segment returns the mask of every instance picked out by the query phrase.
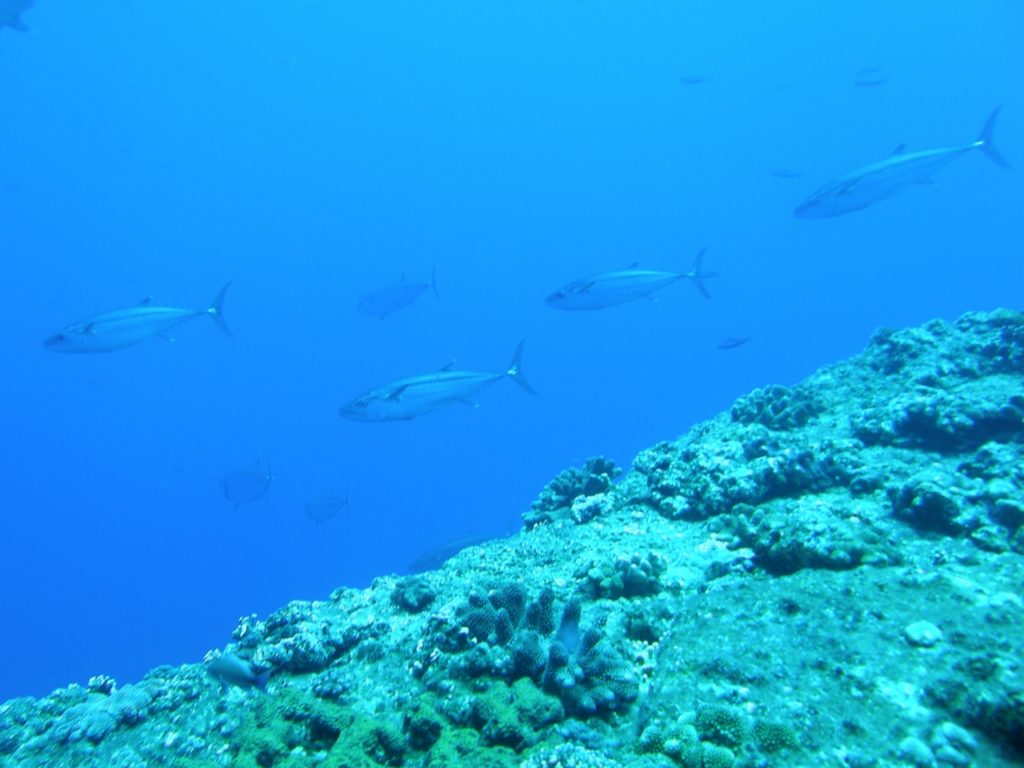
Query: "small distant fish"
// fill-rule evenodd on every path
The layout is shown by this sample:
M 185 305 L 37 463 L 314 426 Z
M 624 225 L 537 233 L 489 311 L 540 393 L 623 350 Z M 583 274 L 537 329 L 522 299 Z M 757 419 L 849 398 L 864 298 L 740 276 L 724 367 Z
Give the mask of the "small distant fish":
M 223 687 L 234 686 L 246 689 L 255 688 L 262 691 L 265 689 L 272 670 L 268 670 L 257 673 L 251 663 L 231 653 L 221 653 L 206 663 L 206 670 L 209 675 L 222 684 Z
M 60 332 L 45 339 L 43 343 L 45 348 L 55 352 L 70 353 L 102 353 L 116 351 L 158 338 L 170 340 L 169 332 L 178 326 L 197 317 L 210 317 L 226 335 L 232 336 L 224 318 L 222 306 L 227 291 L 230 286 L 230 282 L 222 287 L 209 307 L 205 309 L 193 309 L 153 305 L 150 298 L 144 299 L 138 306 L 99 314 L 72 324 Z
M 776 168 L 771 171 L 774 176 L 784 179 L 795 179 L 801 177 L 801 173 L 784 168 Z
M 687 76 L 680 76 L 678 80 L 680 84 L 689 86 L 700 85 L 710 82 L 711 78 L 707 76 L 697 75 L 691 75 Z
M 8 27 L 18 31 L 25 32 L 29 30 L 28 26 L 22 21 L 20 17 L 23 12 L 34 5 L 35 0 L 0 0 L 0 27 Z
M 408 572 L 414 574 L 438 569 L 443 566 L 446 561 L 466 548 L 482 543 L 490 538 L 477 534 L 470 535 L 446 542 L 423 553 L 416 557 L 407 567 Z
M 896 194 L 910 185 L 930 183 L 932 176 L 960 157 L 976 149 L 980 150 L 993 162 L 1003 168 L 1010 168 L 993 143 L 993 131 L 1000 109 L 996 108 L 990 115 L 977 139 L 967 145 L 914 152 L 907 152 L 902 144 L 889 158 L 858 169 L 821 188 L 794 210 L 794 216 L 805 219 L 818 219 L 836 216 L 860 210 Z
M 348 510 L 349 504 L 348 493 L 344 498 L 332 493 L 327 495 L 312 499 L 305 504 L 305 512 L 308 518 L 318 525 L 322 524 L 336 517 L 342 512 Z
M 702 249 L 697 255 L 694 266 L 690 271 L 677 273 L 672 272 L 638 269 L 635 265 L 627 269 L 597 274 L 571 282 L 545 298 L 546 303 L 553 308 L 574 311 L 599 310 L 647 297 L 666 286 L 683 279 L 689 279 L 706 298 L 710 298 L 703 281 L 715 275 L 702 271 L 702 261 L 706 249 Z
M 273 481 L 273 477 L 269 462 L 267 468 L 262 468 L 262 462 L 257 462 L 257 466 L 253 469 L 237 471 L 228 473 L 221 478 L 220 483 L 221 491 L 224 499 L 233 503 L 236 509 L 242 504 L 257 501 L 266 497 L 269 493 Z
M 432 290 L 436 298 L 440 299 L 436 286 L 436 270 L 432 268 L 430 282 L 405 282 L 404 275 L 401 282 L 372 291 L 361 298 L 358 304 L 358 311 L 363 314 L 383 319 L 395 312 L 411 305 L 428 289 Z
M 397 420 L 409 420 L 452 404 L 459 403 L 474 405 L 472 398 L 478 392 L 508 377 L 530 394 L 536 394 L 523 376 L 521 365 L 523 341 L 517 346 L 513 359 L 506 371 L 493 373 L 462 370 L 453 370 L 450 364 L 438 372 L 401 379 L 371 390 L 340 408 L 339 415 L 346 419 L 368 422 L 377 422 Z
M 729 337 L 720 342 L 717 346 L 718 349 L 723 350 L 729 350 L 737 348 L 747 343 L 752 337 L 748 336 L 746 337 Z
M 890 79 L 888 74 L 880 67 L 870 67 L 859 70 L 856 74 L 853 81 L 854 85 L 861 87 L 876 87 L 885 84 Z

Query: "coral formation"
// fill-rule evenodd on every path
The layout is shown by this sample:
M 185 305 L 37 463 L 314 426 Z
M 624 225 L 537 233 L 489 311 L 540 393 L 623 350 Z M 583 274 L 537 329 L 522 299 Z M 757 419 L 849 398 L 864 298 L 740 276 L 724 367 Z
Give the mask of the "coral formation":
M 571 518 L 580 523 L 588 522 L 611 507 L 612 501 L 606 494 L 612 487 L 613 481 L 622 471 L 614 462 L 603 457 L 587 458 L 583 468 L 570 468 L 561 472 L 544 488 L 523 517 L 525 527 L 530 528 L 542 523 Z
M 221 685 L 199 663 L 157 668 L 140 681 L 120 686 L 103 674 L 38 699 L 18 699 L 0 705 L 0 767 L 91 766 L 202 768 L 328 766 L 434 768 L 694 768 L 844 765 L 1008 768 L 1024 760 L 1024 405 L 1024 315 L 1001 311 L 876 334 L 862 356 L 822 370 L 796 387 L 762 387 L 681 438 L 640 452 L 624 479 L 610 460 L 596 459 L 556 476 L 524 516 L 525 531 L 450 558 L 442 568 L 413 577 L 380 577 L 367 590 L 338 589 L 323 601 L 293 602 L 267 617 L 241 619 L 226 650 L 256 670 L 273 672 L 265 691 Z

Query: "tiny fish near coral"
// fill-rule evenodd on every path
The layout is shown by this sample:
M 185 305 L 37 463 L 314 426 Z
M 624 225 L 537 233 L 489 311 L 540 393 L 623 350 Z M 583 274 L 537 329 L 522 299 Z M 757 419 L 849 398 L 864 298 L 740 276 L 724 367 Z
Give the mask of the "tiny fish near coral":
M 222 653 L 207 661 L 206 666 L 207 673 L 221 683 L 223 687 L 234 686 L 242 688 L 255 688 L 261 691 L 265 689 L 272 670 L 257 672 L 251 663 L 232 653 Z

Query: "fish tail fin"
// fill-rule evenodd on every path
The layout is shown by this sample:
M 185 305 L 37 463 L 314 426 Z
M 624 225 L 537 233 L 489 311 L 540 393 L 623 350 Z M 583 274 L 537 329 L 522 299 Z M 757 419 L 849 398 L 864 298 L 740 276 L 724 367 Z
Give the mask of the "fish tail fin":
M 222 331 L 230 337 L 234 336 L 227 324 L 223 312 L 223 304 L 226 294 L 233 282 L 228 282 L 222 287 L 213 300 L 207 312 Z
M 538 394 L 530 385 L 523 375 L 521 361 L 524 342 L 522 339 L 517 347 L 509 367 L 506 373 L 514 381 L 527 392 L 533 395 Z
M 996 107 L 990 114 L 985 123 L 975 143 L 990 160 L 997 165 L 1005 169 L 1011 169 L 1010 165 L 1001 154 L 994 143 L 994 129 L 1001 107 Z
M 436 282 L 436 261 L 432 266 L 430 282 L 430 286 L 433 293 L 436 299 L 440 300 L 440 296 L 437 289 Z
M 256 688 L 261 691 L 266 691 L 266 687 L 270 677 L 272 670 L 268 669 L 256 676 L 253 682 Z
M 702 268 L 704 254 L 707 250 L 706 247 L 700 250 L 696 257 L 693 268 L 689 272 L 685 273 L 685 277 L 689 278 L 694 284 L 698 291 L 706 298 L 710 299 L 711 297 L 704 283 L 704 280 L 715 277 L 717 273 L 704 272 Z
M 270 456 L 268 455 L 266 459 L 266 469 L 264 477 L 266 484 L 260 500 L 265 503 L 269 501 L 271 496 L 274 478 Z M 263 463 L 262 459 L 258 459 L 258 466 L 262 471 Z

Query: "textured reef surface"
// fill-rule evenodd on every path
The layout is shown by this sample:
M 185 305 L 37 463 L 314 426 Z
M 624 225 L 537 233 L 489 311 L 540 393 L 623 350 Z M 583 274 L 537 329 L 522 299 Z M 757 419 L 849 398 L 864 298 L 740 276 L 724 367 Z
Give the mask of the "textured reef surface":
M 266 618 L 242 618 L 226 650 L 260 670 L 273 670 L 266 690 L 221 686 L 200 663 L 154 669 L 141 682 L 120 686 L 101 676 L 38 700 L 18 698 L 0 706 L 0 766 L 339 767 L 476 768 L 814 766 L 946 768 L 1012 766 L 1024 761 L 1024 314 L 1000 311 L 876 334 L 863 355 L 824 369 L 796 387 L 768 386 L 739 399 L 727 413 L 637 455 L 628 473 L 602 458 L 557 475 L 525 514 L 520 534 L 466 549 L 437 570 L 409 577 L 382 577 L 366 590 L 338 589 L 323 601 L 293 602 Z

